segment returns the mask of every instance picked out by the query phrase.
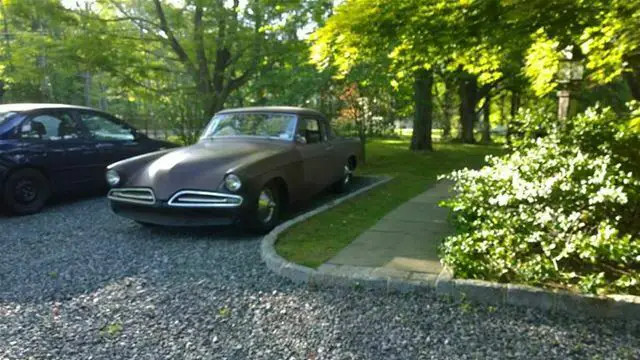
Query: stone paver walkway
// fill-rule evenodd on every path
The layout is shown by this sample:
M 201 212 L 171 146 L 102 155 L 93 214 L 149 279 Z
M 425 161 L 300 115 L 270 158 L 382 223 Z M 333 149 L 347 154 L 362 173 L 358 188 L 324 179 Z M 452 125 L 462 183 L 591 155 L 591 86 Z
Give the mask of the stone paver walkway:
M 404 272 L 438 274 L 443 270 L 437 252 L 437 248 L 446 236 L 453 233 L 453 227 L 447 220 L 449 210 L 438 206 L 440 201 L 450 196 L 449 190 L 452 184 L 448 182 L 439 182 L 427 191 L 395 209 L 384 217 L 378 223 L 358 237 L 354 241 L 326 263 L 327 267 L 342 265 L 388 269 L 392 271 L 397 270 Z

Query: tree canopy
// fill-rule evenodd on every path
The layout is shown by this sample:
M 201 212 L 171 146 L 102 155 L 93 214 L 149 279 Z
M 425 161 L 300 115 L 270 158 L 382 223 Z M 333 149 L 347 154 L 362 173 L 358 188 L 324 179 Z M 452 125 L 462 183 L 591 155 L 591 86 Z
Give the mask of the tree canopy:
M 350 106 L 345 95 L 357 84 L 358 93 L 375 111 L 358 123 L 366 127 L 360 134 L 377 133 L 376 121 L 388 124 L 413 117 L 412 150 L 431 150 L 431 130 L 435 125 L 471 144 L 479 127 L 488 134 L 494 122 L 505 123 L 529 103 L 551 104 L 559 85 L 558 74 L 563 54 L 568 49 L 582 56 L 587 71 L 580 93 L 583 108 L 599 100 L 623 108 L 629 99 L 640 100 L 640 0 L 481 0 L 346 0 L 335 6 L 331 0 L 210 0 L 91 0 L 73 1 L 51 0 L 2 0 L 0 10 L 3 32 L 0 48 L 0 92 L 3 101 L 48 101 L 77 103 L 109 109 L 142 125 L 175 130 L 189 141 L 211 115 L 224 107 L 271 104 L 311 106 L 337 118 L 353 113 L 339 110 Z

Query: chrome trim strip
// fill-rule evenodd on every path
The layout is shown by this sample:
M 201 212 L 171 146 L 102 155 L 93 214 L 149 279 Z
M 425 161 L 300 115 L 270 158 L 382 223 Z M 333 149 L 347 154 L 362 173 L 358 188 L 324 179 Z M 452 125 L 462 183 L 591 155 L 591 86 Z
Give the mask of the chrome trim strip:
M 189 197 L 189 195 L 183 195 L 179 197 L 179 202 L 184 203 L 227 203 L 226 198 L 215 199 L 211 198 L 203 197 Z
M 113 201 L 125 202 L 130 203 L 148 205 L 152 205 L 156 203 L 155 195 L 152 189 L 146 188 L 114 188 L 109 191 L 107 198 Z
M 182 190 L 173 195 L 168 202 L 168 206 L 191 208 L 228 208 L 239 207 L 243 202 L 243 197 L 238 195 L 215 192 L 187 190 Z M 226 199 L 231 199 L 237 201 L 232 203 L 226 201 Z M 180 199 L 178 198 L 186 196 L 186 199 Z M 198 198 L 200 197 L 210 197 L 208 198 Z

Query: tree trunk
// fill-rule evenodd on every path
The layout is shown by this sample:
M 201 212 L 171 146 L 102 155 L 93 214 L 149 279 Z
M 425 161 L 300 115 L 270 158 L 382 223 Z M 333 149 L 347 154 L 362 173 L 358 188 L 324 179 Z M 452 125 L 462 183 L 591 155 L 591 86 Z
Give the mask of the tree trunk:
M 489 95 L 487 95 L 484 102 L 482 111 L 483 115 L 483 126 L 482 137 L 481 142 L 484 144 L 488 144 L 492 143 L 491 134 L 491 124 L 490 120 L 491 108 L 491 99 Z
M 11 73 L 13 70 L 12 59 L 10 38 L 7 13 L 4 6 L 3 1 L 0 0 L 0 15 L 2 15 L 3 21 L 3 25 L 5 48 L 4 61 L 8 62 L 7 63 L 7 68 L 5 69 L 5 73 Z M 3 99 L 5 92 L 5 86 L 6 84 L 4 78 L 0 82 L 0 103 L 3 103 Z
M 205 116 L 208 118 L 212 117 L 214 114 L 224 109 L 224 105 L 227 99 L 227 96 L 218 96 L 214 93 L 208 93 L 210 94 L 206 95 L 212 101 L 205 108 Z
M 432 127 L 433 95 L 432 91 L 433 85 L 433 74 L 432 70 L 420 69 L 415 72 L 414 93 L 414 99 L 415 111 L 412 137 L 410 146 L 410 150 L 416 151 L 425 150 L 432 151 Z
M 91 94 L 92 80 L 92 76 L 90 72 L 85 72 L 83 73 L 84 83 L 84 105 L 88 107 L 92 107 L 91 100 Z
M 206 54 L 204 13 L 204 9 L 201 2 L 196 2 L 193 21 L 193 38 L 195 54 L 195 62 L 189 55 L 169 25 L 161 0 L 153 0 L 159 28 L 165 33 L 159 39 L 168 45 L 193 79 L 197 90 L 199 111 L 204 113 L 206 117 L 210 117 L 218 111 L 222 109 L 229 95 L 247 83 L 258 67 L 263 42 L 262 25 L 262 12 L 259 1 L 251 2 L 255 19 L 254 30 L 254 50 L 249 67 L 237 77 L 232 77 L 230 73 L 232 61 L 232 55 L 227 34 L 236 32 L 237 18 L 234 19 L 232 28 L 228 28 L 226 11 L 219 12 L 216 42 L 218 48 L 215 53 L 212 65 Z M 217 0 L 217 4 L 221 9 L 225 10 L 223 0 Z M 233 7 L 235 14 L 239 5 L 239 1 L 234 0 Z M 210 65 L 214 66 L 210 72 Z
M 443 138 L 447 139 L 451 137 L 452 121 L 454 114 L 455 109 L 454 108 L 455 95 L 454 92 L 454 83 L 449 79 L 445 78 L 445 89 L 443 105 Z
M 99 98 L 100 109 L 104 111 L 107 111 L 108 107 L 108 102 L 106 96 L 107 93 L 107 89 L 104 83 L 100 82 L 99 84 L 100 92 L 100 100 Z
M 4 6 L 2 1 L 0 1 L 0 14 L 3 18 L 3 26 L 5 46 L 5 56 L 6 56 L 5 60 L 9 64 L 7 69 L 9 73 L 12 71 L 11 58 L 11 51 L 9 35 L 8 22 L 7 15 L 5 11 Z M 0 79 L 0 103 L 3 103 L 3 99 L 5 91 L 5 83 L 4 79 Z
M 359 131 L 359 136 L 361 147 L 362 158 L 360 160 L 362 164 L 366 164 L 366 145 L 367 139 L 366 132 L 362 129 L 360 130 Z
M 361 161 L 363 164 L 366 163 L 366 154 L 365 154 L 367 138 L 367 126 L 368 122 L 367 115 L 363 108 L 359 105 L 361 105 L 356 97 L 353 104 L 354 116 L 359 140 L 361 145 L 362 157 Z
M 506 100 L 505 102 L 506 97 L 504 93 L 502 93 L 500 97 L 499 112 L 500 110 L 500 124 L 503 125 L 507 124 L 507 122 L 505 119 L 505 112 Z
M 475 109 L 477 102 L 477 94 L 478 90 L 477 81 L 477 77 L 468 75 L 461 80 L 460 89 L 460 96 L 461 100 L 460 105 L 460 119 L 462 131 L 461 136 L 462 142 L 470 144 L 474 144 L 476 142 L 474 136 L 474 125 L 476 121 L 476 113 Z
M 626 81 L 632 95 L 635 100 L 640 101 L 640 55 L 636 55 L 624 57 L 628 64 L 628 70 L 624 74 L 624 78 Z
M 511 137 L 514 124 L 514 120 L 519 110 L 521 101 L 519 92 L 515 91 L 511 91 L 511 101 L 510 118 L 507 124 L 506 141 L 509 146 L 511 143 Z

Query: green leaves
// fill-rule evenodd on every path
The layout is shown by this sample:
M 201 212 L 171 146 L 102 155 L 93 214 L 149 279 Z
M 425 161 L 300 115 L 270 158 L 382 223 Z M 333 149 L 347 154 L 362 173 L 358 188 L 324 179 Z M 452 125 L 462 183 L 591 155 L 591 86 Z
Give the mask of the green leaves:
M 444 203 L 453 210 L 459 233 L 446 239 L 443 245 L 444 262 L 453 267 L 458 276 L 538 285 L 558 284 L 584 292 L 597 293 L 623 293 L 640 294 L 640 227 L 637 221 L 637 212 L 640 207 L 640 170 L 636 155 L 640 139 L 639 135 L 624 130 L 627 118 L 618 116 L 609 109 L 594 108 L 575 118 L 563 129 L 547 127 L 548 135 L 527 140 L 506 157 L 489 159 L 489 165 L 479 170 L 463 170 L 452 173 L 447 177 L 455 182 L 456 195 Z M 538 124 L 545 124 L 547 120 L 543 118 Z
M 615 0 L 602 3 L 598 2 L 593 3 L 599 11 L 592 26 L 586 27 L 580 38 L 583 44 L 583 51 L 589 55 L 587 64 L 592 73 L 591 77 L 595 81 L 607 83 L 612 81 L 626 70 L 629 66 L 627 57 L 640 50 L 640 0 Z
M 559 50 L 559 41 L 550 38 L 543 30 L 539 30 L 533 37 L 534 41 L 532 45 L 527 52 L 525 73 L 531 82 L 531 86 L 535 94 L 539 96 L 543 96 L 555 90 L 557 83 L 555 82 L 560 63 L 558 54 Z

